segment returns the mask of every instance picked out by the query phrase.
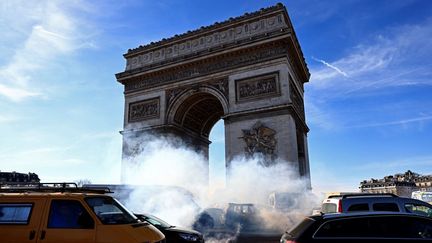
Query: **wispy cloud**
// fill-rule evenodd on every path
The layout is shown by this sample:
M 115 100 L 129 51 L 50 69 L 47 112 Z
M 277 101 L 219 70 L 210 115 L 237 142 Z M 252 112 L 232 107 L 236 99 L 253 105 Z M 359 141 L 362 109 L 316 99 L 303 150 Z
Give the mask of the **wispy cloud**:
M 331 111 L 327 109 L 322 106 L 317 102 L 312 102 L 309 100 L 305 100 L 305 104 L 308 121 L 308 123 L 315 125 L 326 130 L 332 130 L 340 126 L 341 125 L 336 122 L 336 119 L 333 119 L 332 116 Z
M 417 123 L 421 122 L 428 121 L 432 120 L 432 116 L 421 116 L 419 117 L 412 118 L 408 119 L 405 119 L 394 121 L 383 122 L 379 123 L 374 123 L 361 125 L 349 126 L 352 128 L 356 128 L 375 127 L 385 126 L 406 125 L 412 123 Z
M 428 155 L 424 156 L 420 156 L 403 158 L 396 159 L 392 161 L 373 161 L 375 162 L 364 163 L 360 166 L 356 166 L 352 169 L 359 171 L 397 171 L 401 172 L 407 169 L 411 169 L 413 170 L 416 168 L 432 168 L 432 155 Z M 430 170 L 424 173 L 432 173 L 432 169 L 428 169 Z
M 432 18 L 419 25 L 400 26 L 396 29 L 388 30 L 386 34 L 376 36 L 372 42 L 360 44 L 351 50 L 350 54 L 335 61 L 330 62 L 312 57 L 312 59 L 323 64 L 321 67 L 315 67 L 311 69 L 312 77 L 309 85 L 315 89 L 331 89 L 338 94 L 344 95 L 348 92 L 362 90 L 382 88 L 391 86 L 410 85 L 432 85 L 432 80 L 429 78 L 432 73 L 432 63 L 429 57 L 432 53 L 432 45 L 430 41 L 432 38 Z
M 8 123 L 13 122 L 18 120 L 18 118 L 16 117 L 10 116 L 0 115 L 0 124 L 3 123 Z
M 431 122 L 429 115 L 416 115 L 415 112 L 426 111 L 427 107 L 419 111 L 418 104 L 424 104 L 424 101 L 414 102 L 411 107 L 403 107 L 396 117 L 394 109 L 392 113 L 394 120 L 382 121 L 382 112 L 377 120 L 371 119 L 375 111 L 375 107 L 371 107 L 367 115 L 362 117 L 354 114 L 349 117 L 358 117 L 356 121 L 347 122 L 345 117 L 339 116 L 332 117 L 331 113 L 337 113 L 332 106 L 336 102 L 343 100 L 348 101 L 354 97 L 373 95 L 378 93 L 389 92 L 390 88 L 404 88 L 410 86 L 432 86 L 432 62 L 430 58 L 432 54 L 432 17 L 418 24 L 398 26 L 382 30 L 382 34 L 348 49 L 348 54 L 332 61 L 322 58 L 311 57 L 313 61 L 311 67 L 311 79 L 306 87 L 309 100 L 308 108 L 306 107 L 311 123 L 325 129 L 339 128 L 393 126 L 403 126 L 413 123 Z M 384 103 L 378 104 L 385 108 Z
M 86 38 L 83 29 L 79 24 L 82 24 L 72 12 L 70 6 L 59 1 L 2 1 L 0 4 L 0 19 L 12 26 L 6 26 L 0 25 L 0 32 L 5 33 L 11 31 L 18 31 L 16 35 L 5 36 L 0 42 L 1 45 L 7 46 L 12 49 L 4 50 L 11 54 L 11 58 L 6 60 L 0 64 L 0 95 L 12 101 L 18 102 L 31 97 L 44 97 L 44 90 L 40 89 L 45 85 L 39 85 L 44 81 L 38 73 L 51 67 L 57 62 L 59 58 L 64 58 L 81 48 L 86 46 Z M 76 0 L 74 3 L 79 4 Z
M 328 67 L 334 70 L 338 73 L 345 77 L 348 77 L 348 75 L 337 67 L 333 65 L 332 65 L 325 61 L 320 59 L 318 59 L 314 57 L 312 57 L 312 59 L 323 64 Z

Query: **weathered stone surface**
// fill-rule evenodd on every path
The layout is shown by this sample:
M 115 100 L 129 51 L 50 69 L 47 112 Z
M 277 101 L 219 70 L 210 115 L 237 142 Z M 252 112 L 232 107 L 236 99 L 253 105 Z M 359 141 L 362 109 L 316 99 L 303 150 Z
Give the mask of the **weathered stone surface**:
M 159 99 L 155 98 L 157 99 L 146 100 L 132 103 L 129 104 L 129 122 L 133 122 L 145 120 L 159 117 L 160 111 Z
M 303 84 L 309 80 L 309 73 L 286 10 L 282 4 L 275 6 L 181 35 L 134 49 L 125 54 L 127 61 L 126 70 L 116 75 L 118 81 L 125 86 L 125 121 L 123 135 L 129 139 L 138 138 L 147 132 L 168 134 L 179 137 L 193 148 L 208 155 L 209 137 L 210 131 L 218 120 L 224 119 L 225 129 L 226 162 L 228 168 L 237 156 L 248 157 L 261 154 L 263 166 L 271 166 L 277 162 L 287 163 L 299 172 L 299 175 L 309 178 L 309 163 L 307 143 L 307 127 L 304 113 Z M 130 156 L 134 153 L 133 147 L 125 144 L 123 151 L 125 157 Z

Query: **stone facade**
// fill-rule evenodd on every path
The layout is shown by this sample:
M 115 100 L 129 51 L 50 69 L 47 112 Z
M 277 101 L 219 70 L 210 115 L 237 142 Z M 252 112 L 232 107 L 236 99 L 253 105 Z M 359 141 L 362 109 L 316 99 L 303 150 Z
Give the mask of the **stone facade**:
M 136 153 L 137 141 L 147 133 L 162 133 L 179 137 L 190 146 L 208 155 L 209 137 L 210 130 L 218 120 L 223 119 L 225 126 L 225 140 L 227 168 L 237 156 L 247 156 L 262 155 L 265 166 L 270 166 L 278 161 L 283 161 L 298 169 L 300 177 L 310 178 L 307 144 L 307 135 L 308 129 L 305 118 L 303 96 L 303 84 L 309 80 L 310 75 L 286 9 L 282 4 L 278 5 L 215 24 L 130 50 L 124 56 L 126 60 L 126 70 L 116 75 L 117 81 L 124 85 L 125 103 L 124 128 L 122 132 L 124 139 L 123 156 L 127 157 Z
M 414 191 L 432 191 L 432 175 L 423 176 L 409 170 L 403 174 L 399 174 L 391 175 L 387 176 L 382 179 L 375 179 L 365 180 L 360 183 L 360 188 L 361 192 L 370 193 L 392 193 L 401 196 L 407 197 L 411 197 L 411 193 Z

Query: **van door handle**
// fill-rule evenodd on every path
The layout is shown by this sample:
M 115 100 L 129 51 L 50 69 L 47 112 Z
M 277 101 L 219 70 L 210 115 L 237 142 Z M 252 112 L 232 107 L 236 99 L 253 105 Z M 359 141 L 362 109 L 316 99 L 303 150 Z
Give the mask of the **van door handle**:
M 44 240 L 45 239 L 46 231 L 44 230 L 42 230 L 40 238 L 40 240 Z
M 35 238 L 36 232 L 37 231 L 34 230 L 30 231 L 29 238 L 29 240 L 33 240 Z

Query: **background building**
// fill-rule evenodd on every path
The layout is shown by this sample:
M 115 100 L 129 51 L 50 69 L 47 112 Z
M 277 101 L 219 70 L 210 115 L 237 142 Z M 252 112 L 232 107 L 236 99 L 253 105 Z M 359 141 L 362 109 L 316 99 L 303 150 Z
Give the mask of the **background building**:
M 366 193 L 392 193 L 398 195 L 398 196 L 411 197 L 411 193 L 414 191 L 432 191 L 432 175 L 424 176 L 413 172 L 409 170 L 402 174 L 398 174 L 386 176 L 382 179 L 375 179 L 365 180 L 360 183 L 360 191 Z

